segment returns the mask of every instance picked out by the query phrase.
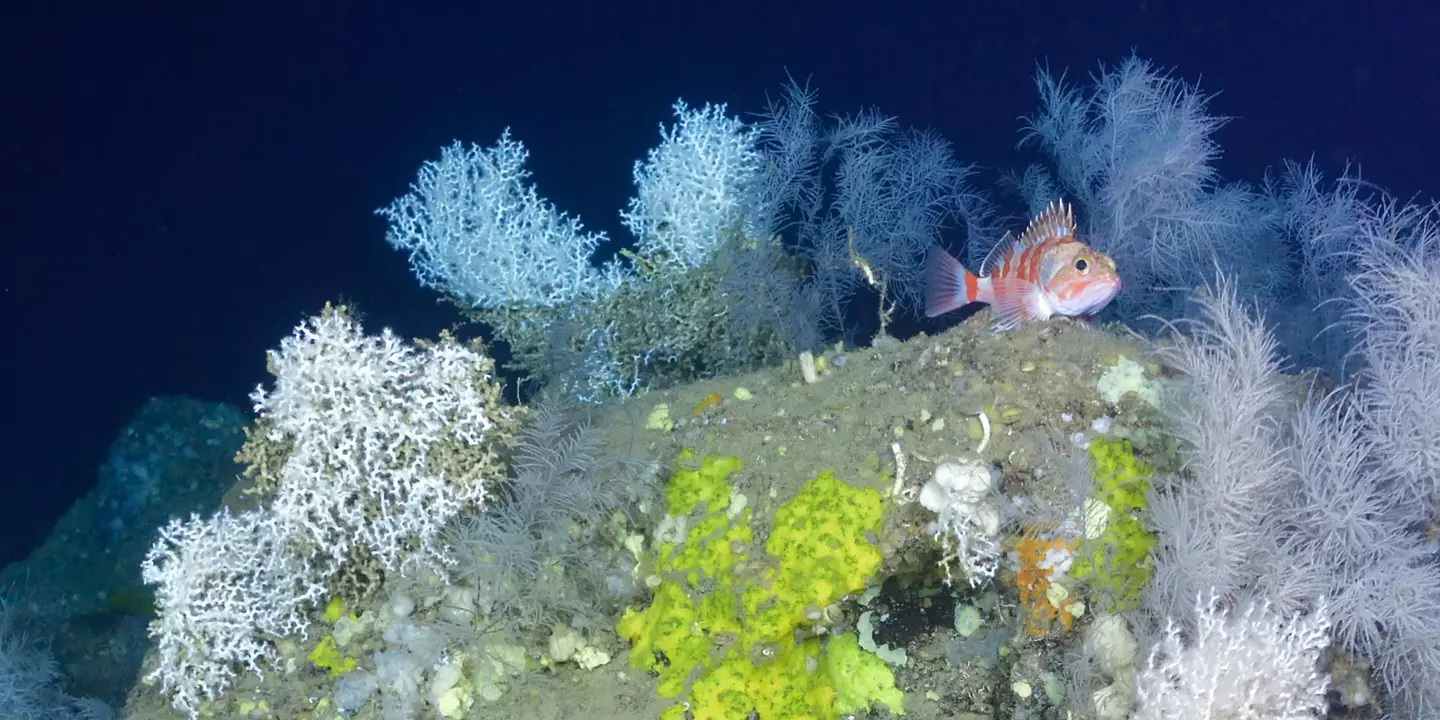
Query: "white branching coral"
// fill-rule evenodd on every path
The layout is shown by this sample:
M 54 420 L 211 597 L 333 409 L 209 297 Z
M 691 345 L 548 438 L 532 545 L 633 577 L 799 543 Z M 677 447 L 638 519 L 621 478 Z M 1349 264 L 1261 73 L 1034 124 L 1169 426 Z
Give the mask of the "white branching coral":
M 1133 720 L 1155 720 L 1184 717 L 1199 720 L 1306 720 L 1323 716 L 1329 677 L 1317 668 L 1321 652 L 1330 645 L 1330 621 L 1324 604 L 1308 614 L 1283 617 L 1264 602 L 1249 602 L 1238 608 L 1222 607 L 1214 594 L 1197 599 L 1197 624 L 1187 643 L 1180 628 L 1172 619 L 1137 679 L 1138 710 Z
M 619 266 L 612 263 L 598 269 L 591 261 L 596 248 L 608 241 L 603 233 L 585 231 L 580 219 L 561 212 L 538 194 L 525 167 L 529 151 L 506 130 L 492 147 L 455 143 L 442 149 L 440 160 L 423 163 L 409 193 L 376 212 L 390 221 L 386 237 L 391 246 L 409 253 L 411 267 L 419 281 L 477 309 L 510 306 L 559 307 L 585 296 L 610 292 L 620 280 Z
M 414 561 L 443 562 L 438 544 L 441 529 L 465 508 L 479 506 L 485 498 L 485 473 L 496 467 L 485 438 L 496 424 L 490 413 L 499 412 L 498 390 L 492 382 L 493 363 L 489 358 L 448 338 L 418 349 L 386 330 L 380 336 L 367 336 L 343 311 L 329 310 L 297 328 L 268 359 L 276 381 L 273 390 L 257 389 L 252 398 L 272 441 L 289 443 L 292 450 L 283 467 L 272 508 L 293 536 L 309 545 L 307 549 L 340 564 L 357 544 L 392 570 Z
M 367 337 L 343 309 L 329 308 L 296 329 L 268 359 L 276 381 L 273 390 L 257 389 L 252 396 L 268 441 L 286 457 L 269 487 L 270 504 L 235 516 L 224 508 L 213 516 L 169 523 L 142 564 L 143 581 L 156 587 L 156 618 L 149 629 L 159 645 L 156 665 L 145 677 L 171 696 L 173 707 L 197 717 L 202 702 L 220 697 L 240 668 L 260 673 L 262 663 L 275 659 L 274 638 L 304 634 L 306 609 L 324 599 L 335 576 L 357 548 L 393 571 L 413 562 L 437 569 L 449 560 L 439 547 L 441 530 L 461 512 L 483 504 L 486 483 L 501 474 L 496 448 L 512 423 L 493 378 L 493 362 L 478 349 L 460 345 L 450 337 L 416 347 L 389 332 Z
M 261 673 L 260 663 L 274 659 L 274 646 L 256 635 L 283 636 L 303 633 L 306 623 L 301 608 L 324 597 L 325 589 L 303 561 L 288 552 L 285 534 L 274 514 L 259 510 L 234 515 L 224 508 L 208 519 L 194 515 L 187 521 L 173 520 L 163 529 L 142 564 L 142 581 L 155 586 L 157 617 L 150 627 L 150 635 L 157 638 L 158 663 L 143 679 L 148 683 L 160 682 L 162 692 L 171 694 L 173 707 L 196 717 L 202 700 L 216 700 L 228 686 L 237 666 Z
M 739 120 L 725 115 L 726 105 L 707 105 L 701 110 L 692 110 L 681 100 L 674 107 L 678 122 L 672 127 L 661 126 L 662 144 L 651 150 L 646 161 L 635 163 L 634 176 L 637 193 L 621 216 L 628 229 L 636 236 L 641 254 L 653 260 L 691 269 L 704 265 L 722 242 L 724 231 L 741 227 L 751 187 L 760 174 L 762 157 L 758 149 L 758 131 Z

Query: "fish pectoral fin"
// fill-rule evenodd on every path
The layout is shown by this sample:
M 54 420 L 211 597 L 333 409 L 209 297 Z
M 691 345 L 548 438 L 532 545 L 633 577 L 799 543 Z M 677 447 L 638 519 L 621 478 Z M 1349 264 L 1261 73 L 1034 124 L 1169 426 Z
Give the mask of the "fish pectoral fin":
M 992 315 L 997 329 L 1004 330 L 1012 329 L 1024 322 L 1049 316 L 1040 309 L 1040 289 L 1032 283 L 1014 278 L 992 279 Z

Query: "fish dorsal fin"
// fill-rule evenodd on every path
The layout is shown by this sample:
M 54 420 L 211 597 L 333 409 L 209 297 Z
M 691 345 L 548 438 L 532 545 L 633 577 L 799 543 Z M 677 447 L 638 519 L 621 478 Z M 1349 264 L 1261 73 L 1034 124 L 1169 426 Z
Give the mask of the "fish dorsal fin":
M 978 270 L 980 276 L 992 276 L 996 264 L 1002 259 L 1004 255 L 1016 241 L 1013 233 L 1007 231 L 1001 239 L 989 249 Z
M 1022 252 L 1026 249 L 1047 241 L 1076 240 L 1076 230 L 1073 207 L 1061 200 L 1049 204 L 1045 210 L 1031 220 L 1025 231 L 1017 238 L 1009 232 L 989 250 L 980 267 L 980 275 L 991 276 L 1009 254 Z
M 1032 220 L 1018 242 L 1027 247 L 1033 246 L 1047 240 L 1060 241 L 1076 239 L 1076 228 L 1072 205 L 1066 204 L 1063 199 L 1048 205 L 1045 211 Z

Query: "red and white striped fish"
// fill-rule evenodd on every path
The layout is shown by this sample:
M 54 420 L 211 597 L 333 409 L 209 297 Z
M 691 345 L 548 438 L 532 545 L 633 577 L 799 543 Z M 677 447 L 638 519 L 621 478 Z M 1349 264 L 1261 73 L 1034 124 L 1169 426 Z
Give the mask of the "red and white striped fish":
M 997 329 L 1009 329 L 1029 321 L 1044 320 L 1056 315 L 1075 317 L 1094 315 L 1104 308 L 1122 288 L 1114 261 L 1077 240 L 1073 208 L 1062 201 L 1052 204 L 1032 222 L 1017 240 L 1008 232 L 982 263 L 979 275 L 969 272 L 960 262 L 938 247 L 932 247 L 927 263 L 926 316 L 935 317 L 974 302 L 990 304 Z

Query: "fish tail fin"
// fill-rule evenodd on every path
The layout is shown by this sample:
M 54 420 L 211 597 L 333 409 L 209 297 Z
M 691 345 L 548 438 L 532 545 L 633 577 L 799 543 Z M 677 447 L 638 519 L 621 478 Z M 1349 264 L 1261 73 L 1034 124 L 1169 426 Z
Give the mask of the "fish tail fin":
M 987 302 L 985 290 L 989 283 L 969 271 L 954 257 L 938 246 L 932 246 L 927 257 L 925 288 L 925 308 L 927 317 L 936 317 L 973 302 Z

